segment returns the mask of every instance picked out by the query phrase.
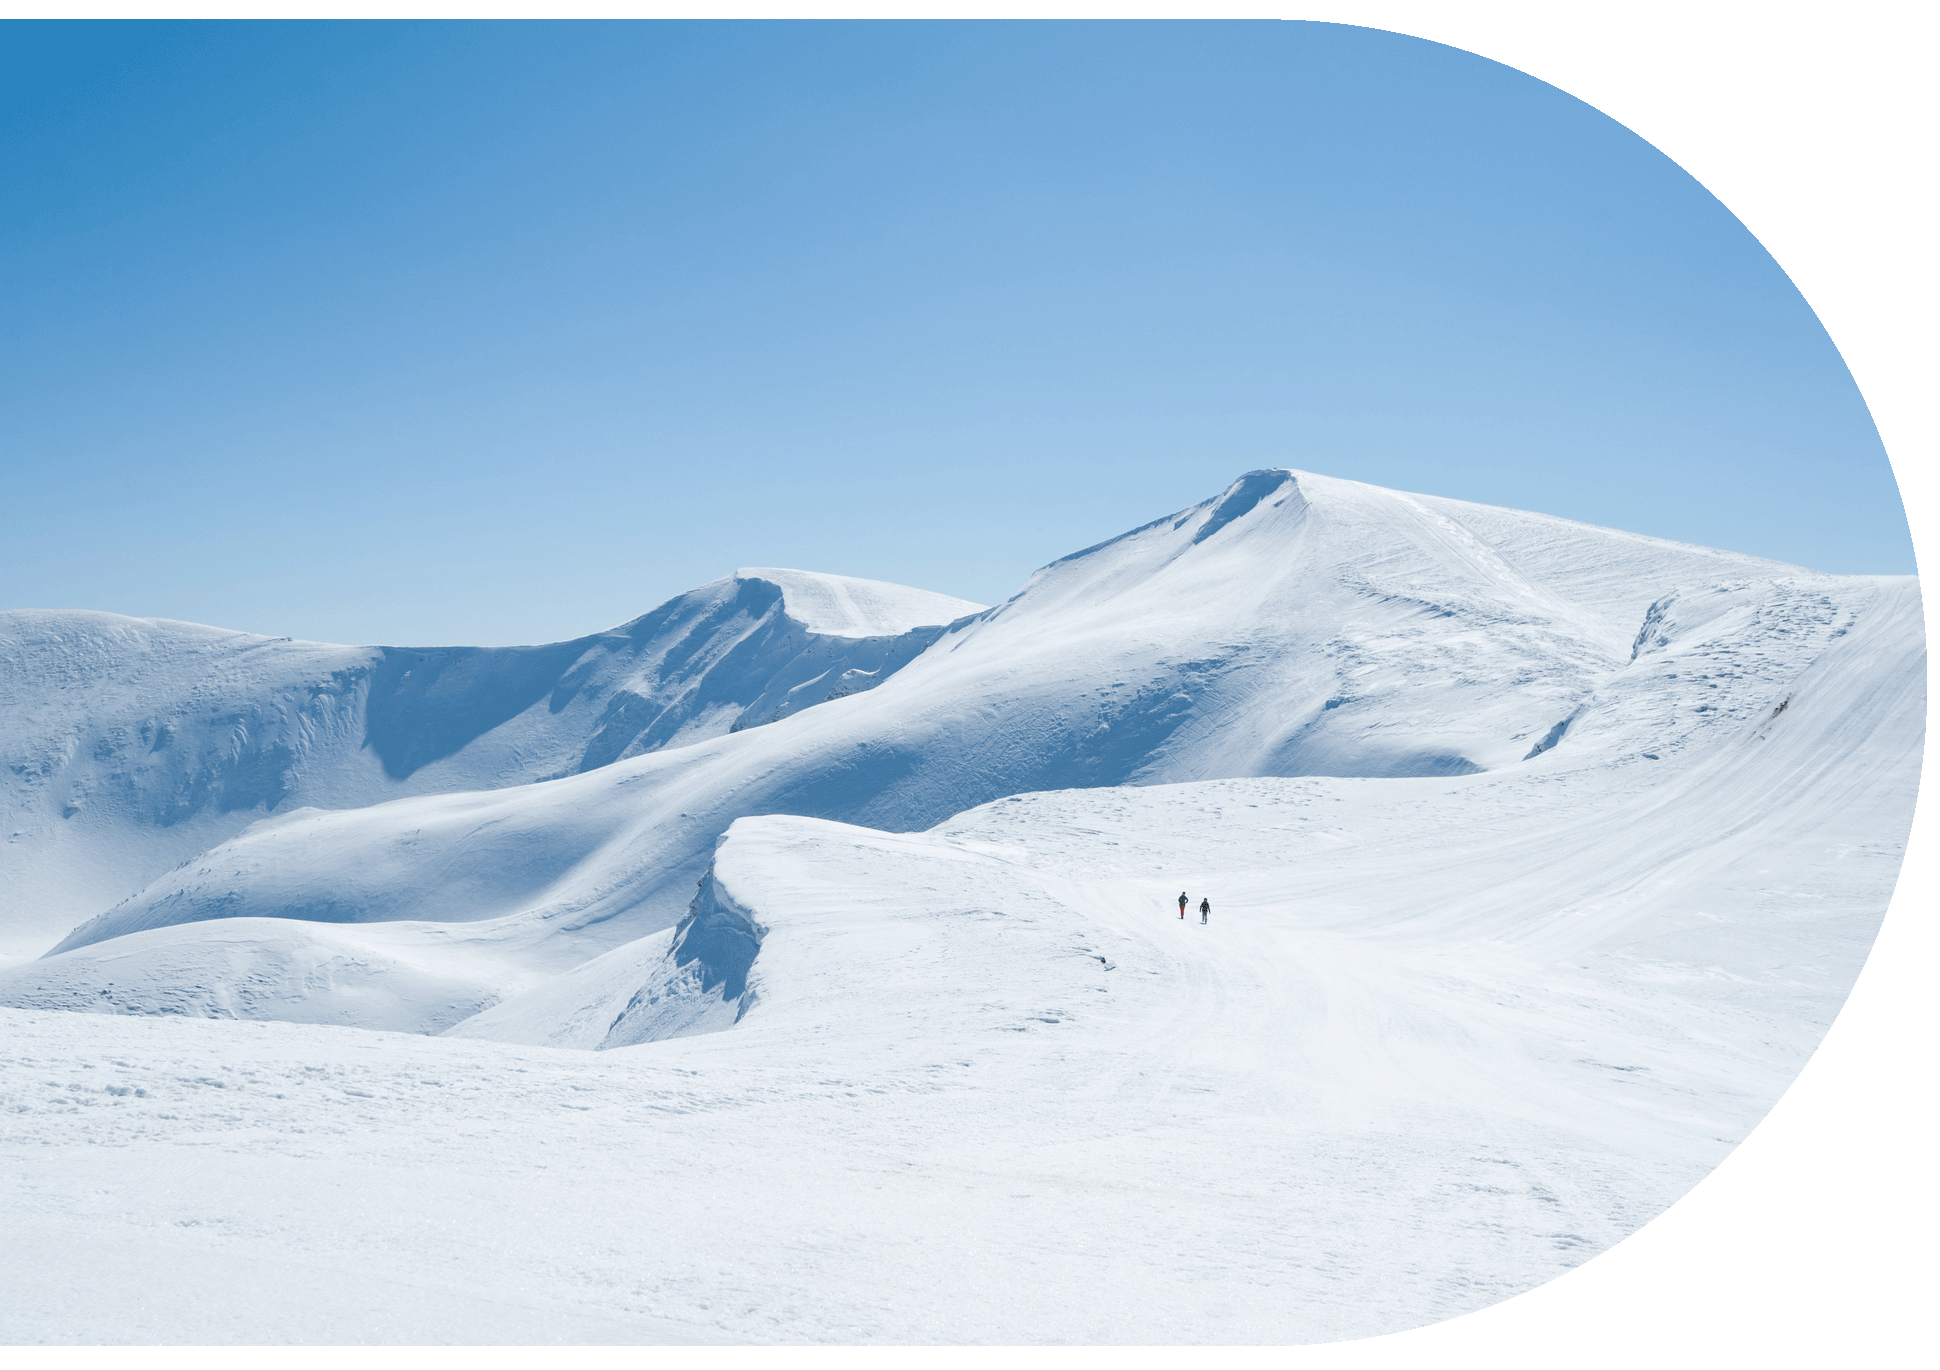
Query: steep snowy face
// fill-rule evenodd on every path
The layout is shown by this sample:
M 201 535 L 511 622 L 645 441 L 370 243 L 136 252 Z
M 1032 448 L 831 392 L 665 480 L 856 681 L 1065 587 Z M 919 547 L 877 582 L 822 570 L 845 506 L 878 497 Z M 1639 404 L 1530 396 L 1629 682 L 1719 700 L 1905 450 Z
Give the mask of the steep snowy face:
M 346 813 L 293 813 L 206 853 L 67 937 L 63 950 L 142 930 L 229 916 L 477 924 L 476 939 L 547 949 L 548 964 L 592 956 L 678 921 L 719 835 L 741 815 L 788 812 L 910 832 L 1001 796 L 1029 791 L 1240 776 L 1455 777 L 1510 768 L 1654 765 L 1780 704 L 1785 687 L 1879 599 L 1880 585 L 1523 514 L 1279 470 L 1248 474 L 1218 498 L 1051 565 L 1001 608 L 957 622 L 879 688 L 756 728 L 634 756 L 606 768 L 516 790 L 418 798 Z M 1675 665 L 1680 655 L 1711 662 L 1703 671 Z
M 870 689 L 916 655 L 950 623 L 982 606 L 883 582 L 762 568 L 710 583 L 610 632 L 547 646 L 499 648 L 349 647 L 275 639 L 182 623 L 95 613 L 20 610 L 0 613 L 0 744 L 10 768 L 0 806 L 0 958 L 36 952 L 81 917 L 121 898 L 173 864 L 215 845 L 258 818 L 307 806 L 347 810 L 410 794 L 490 789 L 597 768 L 615 760 L 767 723 L 823 702 Z
M 607 634 L 547 650 L 579 649 L 564 670 L 544 673 L 543 717 L 537 692 L 496 746 L 528 756 L 549 746 L 554 765 L 521 781 L 589 770 L 626 758 L 770 723 L 817 704 L 873 688 L 927 647 L 951 622 L 982 611 L 983 606 L 926 591 L 860 579 L 773 568 L 752 568 L 696 589 Z M 446 674 L 438 672 L 408 697 L 400 684 L 387 701 L 383 731 L 398 770 L 409 772 L 428 751 L 445 751 L 435 732 Z M 477 693 L 463 676 L 451 691 L 461 697 Z M 460 729 L 459 746 L 471 745 Z

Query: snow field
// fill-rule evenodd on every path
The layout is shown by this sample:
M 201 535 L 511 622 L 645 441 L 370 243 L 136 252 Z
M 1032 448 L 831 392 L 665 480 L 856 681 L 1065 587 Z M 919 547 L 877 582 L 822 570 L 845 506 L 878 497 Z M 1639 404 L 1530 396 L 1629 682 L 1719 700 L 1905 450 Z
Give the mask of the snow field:
M 294 1340 L 347 1285 L 377 1280 L 423 1291 L 434 1308 L 454 1294 L 556 1313 L 524 1329 L 532 1340 L 565 1340 L 592 1315 L 635 1321 L 632 1338 L 822 1341 L 1095 1341 L 1320 1339 L 1490 1301 L 1581 1258 L 1579 1244 L 1612 1237 L 1655 1168 L 1603 1149 L 1582 1158 L 1539 1126 L 1497 1124 L 1452 1142 L 1446 1108 L 1413 1111 L 1436 1130 L 1418 1135 L 1390 1111 L 1343 1119 L 1337 1107 L 1299 1108 L 1296 1081 L 1217 1050 L 1259 987 L 1196 963 L 1169 995 L 1159 981 L 1195 953 L 1153 941 L 1107 972 L 1041 916 L 996 940 L 1019 984 L 997 988 L 956 942 L 907 929 L 839 937 L 841 972 L 926 969 L 927 951 L 978 989 L 943 1012 L 952 1040 L 942 1053 L 920 999 L 852 993 L 779 1059 L 774 1036 L 734 1049 L 735 1032 L 590 1055 L 357 1033 L 340 1039 L 275 1023 L 260 1046 L 200 1039 L 217 1024 L 140 1020 L 149 1051 L 131 1048 L 124 1019 L 36 1014 L 8 1031 L 13 1079 L 36 1075 L 37 1097 L 7 1099 L 19 1141 L 53 1141 L 28 1153 L 13 1204 L 50 1236 L 126 1237 L 191 1272 L 227 1326 L 185 1317 L 168 1334 L 192 1340 Z M 144 1325 L 113 1291 L 60 1321 L 35 1320 L 36 1339 L 79 1340 Z M 1559 1228 L 1549 1209 L 1581 1184 L 1616 1192 L 1610 1231 Z M 1151 985 L 1101 994 L 1088 978 L 1141 974 Z M 1158 999 L 1169 1011 L 1149 1024 L 1114 1021 Z M 53 1263 L 85 1260 L 91 1246 L 55 1240 Z M 119 1053 L 111 1080 L 88 1069 L 102 1046 Z M 1436 1249 L 1452 1215 L 1462 1247 Z M 1296 1015 L 1272 1045 L 1313 1026 Z M 444 1335 L 430 1319 L 401 1339 Z M 303 1294 L 262 1298 L 264 1283 Z M 361 1340 L 354 1324 L 329 1339 Z
M 1851 970 L 1831 963 L 1801 984 L 1799 963 L 1695 910 L 1684 929 L 1650 931 L 1647 893 L 1631 926 L 1558 958 L 1531 956 L 1502 909 L 1479 937 L 1472 905 L 1508 852 L 1543 846 L 1531 816 L 1580 821 L 1608 803 L 1595 795 L 1559 815 L 1558 786 L 1527 773 L 1435 780 L 1260 779 L 1022 796 L 957 817 L 930 834 L 889 834 L 811 819 L 743 819 L 719 847 L 712 879 L 760 932 L 733 1028 L 589 1054 L 481 1041 L 41 1013 L 7 1015 L 18 1078 L 49 1077 L 5 1101 L 16 1147 L 117 1148 L 116 1179 L 72 1156 L 35 1175 L 20 1205 L 49 1234 L 123 1231 L 220 1286 L 237 1251 L 302 1262 L 317 1293 L 280 1305 L 204 1292 L 241 1340 L 291 1340 L 337 1293 L 374 1278 L 518 1309 L 524 1339 L 568 1341 L 601 1316 L 613 1340 L 1241 1342 L 1326 1340 L 1416 1325 L 1497 1301 L 1583 1261 L 1653 1216 L 1709 1170 L 1771 1104 L 1835 1010 Z M 672 930 L 547 982 L 527 998 L 554 1000 L 521 1025 L 518 996 L 455 1029 L 462 1038 L 553 1023 L 606 962 L 593 1028 L 623 1016 L 630 990 L 674 955 Z M 1840 900 L 1772 930 L 1804 946 L 1861 956 L 1893 863 L 1848 864 L 1831 844 L 1795 866 L 1836 872 Z M 186 1168 L 200 1207 L 145 1193 L 143 1175 Z M 1176 919 L 1178 886 L 1215 896 L 1211 924 Z M 98 1308 L 53 1325 L 52 1339 L 81 1339 Z M 448 1340 L 433 1316 L 386 1334 Z M 1577 853 L 1576 878 L 1594 887 L 1602 853 Z M 113 1198 L 76 1207 L 75 1174 Z M 1423 865 L 1397 879 L 1397 850 L 1413 844 Z M 1438 859 L 1450 902 L 1425 900 Z M 103 1052 L 135 1064 L 99 1077 Z

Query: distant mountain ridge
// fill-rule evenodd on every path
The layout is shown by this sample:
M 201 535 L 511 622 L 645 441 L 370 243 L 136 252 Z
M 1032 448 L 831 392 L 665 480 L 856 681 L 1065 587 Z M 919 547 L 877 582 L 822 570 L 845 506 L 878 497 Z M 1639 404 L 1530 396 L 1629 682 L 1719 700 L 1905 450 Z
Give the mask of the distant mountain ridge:
M 681 595 L 619 628 L 557 644 L 501 648 L 351 647 L 268 638 L 184 623 L 78 611 L 0 611 L 0 754 L 6 757 L 5 842 L 0 851 L 0 951 L 25 918 L 45 929 L 114 899 L 265 815 L 297 807 L 354 808 L 413 793 L 490 789 L 596 768 L 621 758 L 754 726 L 875 686 L 922 650 L 950 622 L 983 606 L 907 586 L 776 568 L 750 568 Z

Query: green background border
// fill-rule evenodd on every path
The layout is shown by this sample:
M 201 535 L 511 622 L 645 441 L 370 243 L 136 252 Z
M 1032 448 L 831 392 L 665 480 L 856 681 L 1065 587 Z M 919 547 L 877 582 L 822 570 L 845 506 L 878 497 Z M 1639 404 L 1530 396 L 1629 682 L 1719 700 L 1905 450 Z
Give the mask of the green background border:
M 1892 460 L 1922 566 L 1938 546 L 1930 400 L 1940 361 L 1934 342 L 1934 54 L 1940 50 L 1935 4 L 1749 4 L 1495 0 L 1283 0 L 1278 4 L 1217 4 L 1217 16 L 1317 19 L 1407 33 L 1484 55 L 1567 90 L 1654 143 L 1731 208 L 1799 286 L 1852 369 Z M 1475 1314 L 1367 1341 L 1229 1353 L 1321 1368 L 1408 1364 L 1900 1364 L 1931 1354 L 1935 1148 L 1930 1013 L 1934 956 L 1932 797 L 1923 790 L 1909 854 L 1880 940 L 1839 1020 L 1794 1087 L 1730 1158 L 1654 1223 L 1568 1275 Z M 1182 16 L 1179 4 L 1060 4 L 1049 10 L 974 4 L 559 4 L 460 2 L 249 4 L 183 0 L 175 4 L 29 4 L 0 0 L 0 16 L 578 16 Z M 750 1353 L 608 1351 L 632 1364 L 674 1355 L 716 1362 Z M 1070 1362 L 1125 1352 L 1043 1350 L 1019 1353 Z M 872 1360 L 900 1352 L 792 1353 L 792 1358 Z M 261 1353 L 195 1353 L 202 1365 Z M 279 1363 L 330 1353 L 295 1352 L 274 1354 Z M 926 1353 L 944 1362 L 987 1352 Z

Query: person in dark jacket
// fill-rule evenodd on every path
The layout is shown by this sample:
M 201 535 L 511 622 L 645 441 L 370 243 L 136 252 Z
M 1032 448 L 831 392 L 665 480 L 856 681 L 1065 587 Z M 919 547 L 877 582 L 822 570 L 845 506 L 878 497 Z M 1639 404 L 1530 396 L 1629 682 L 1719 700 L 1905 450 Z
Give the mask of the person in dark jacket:
M 1187 894 L 1182 891 L 1178 898 L 1179 915 L 1182 921 L 1185 918 L 1187 906 L 1189 901 Z
M 1210 908 L 1209 898 L 1202 898 L 1199 908 L 1201 915 L 1202 925 L 1206 924 L 1209 916 Z

